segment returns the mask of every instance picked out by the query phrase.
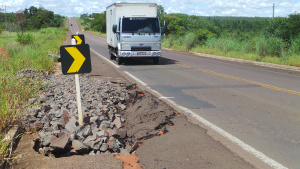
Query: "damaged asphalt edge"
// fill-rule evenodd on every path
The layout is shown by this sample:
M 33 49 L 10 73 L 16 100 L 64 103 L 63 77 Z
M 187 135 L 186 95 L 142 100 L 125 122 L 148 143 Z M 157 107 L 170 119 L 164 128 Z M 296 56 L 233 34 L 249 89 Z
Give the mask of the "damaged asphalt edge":
M 96 55 L 112 64 L 116 70 L 128 80 L 133 83 L 137 83 L 137 85 L 141 90 L 145 90 L 147 91 L 177 111 L 180 112 L 186 116 L 190 122 L 194 123 L 207 130 L 207 134 L 217 141 L 218 141 L 227 148 L 234 153 L 236 153 L 240 157 L 254 166 L 258 168 L 279 168 L 283 169 L 287 167 L 270 158 L 264 154 L 227 132 L 195 113 L 191 110 L 185 107 L 179 105 L 173 101 L 163 95 L 157 91 L 152 89 L 144 82 L 133 75 L 126 71 L 121 71 L 119 66 L 116 65 L 112 62 L 103 56 L 99 54 L 92 49 L 91 49 Z

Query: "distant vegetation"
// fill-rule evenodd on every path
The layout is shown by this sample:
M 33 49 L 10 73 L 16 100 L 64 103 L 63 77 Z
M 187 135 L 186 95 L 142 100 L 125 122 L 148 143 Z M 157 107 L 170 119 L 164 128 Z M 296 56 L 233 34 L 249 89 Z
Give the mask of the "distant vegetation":
M 158 4 L 158 15 L 160 19 L 162 31 L 165 22 L 167 26 L 167 30 L 162 40 L 162 46 L 178 50 L 205 53 L 240 58 L 266 62 L 291 65 L 300 66 L 300 14 L 295 13 L 291 14 L 287 17 L 278 17 L 272 20 L 272 18 L 252 17 L 222 17 L 214 16 L 210 17 L 198 16 L 191 16 L 184 14 L 164 14 L 164 8 Z M 85 30 L 103 32 L 101 33 L 106 33 L 106 27 L 105 23 L 106 16 L 106 12 L 101 13 L 82 14 L 79 19 Z
M 7 31 L 13 32 L 33 30 L 37 30 L 42 28 L 53 27 L 60 27 L 64 25 L 65 17 L 61 16 L 58 14 L 54 14 L 54 12 L 48 10 L 42 7 L 37 8 L 33 6 L 30 7 L 30 8 L 22 10 L 16 11 L 16 13 L 7 13 L 6 16 L 6 22 L 5 19 L 5 15 L 4 13 L 0 13 L 0 33 L 4 31 L 5 27 Z
M 102 12 L 104 13 L 94 13 L 90 14 L 90 15 L 86 13 L 87 14 L 82 14 L 79 19 L 79 20 L 82 25 L 84 30 L 93 31 L 101 32 L 102 33 L 106 33 L 106 12 Z

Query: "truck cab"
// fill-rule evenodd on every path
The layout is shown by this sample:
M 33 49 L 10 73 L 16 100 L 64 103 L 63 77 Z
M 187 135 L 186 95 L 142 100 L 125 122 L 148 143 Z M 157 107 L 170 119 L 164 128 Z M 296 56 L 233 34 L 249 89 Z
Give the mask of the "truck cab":
M 159 19 L 156 15 L 156 7 L 155 10 L 155 16 L 147 16 L 147 14 L 141 15 L 141 13 L 137 13 L 136 15 L 133 15 L 131 10 L 131 16 L 128 14 L 125 15 L 124 11 L 128 11 L 132 6 L 126 4 L 127 10 L 122 9 L 124 16 L 117 17 L 114 24 L 106 24 L 112 26 L 107 28 L 107 32 L 110 31 L 112 32 L 107 33 L 108 48 L 111 59 L 116 58 L 117 63 L 120 64 L 126 59 L 131 58 L 137 58 L 152 59 L 155 64 L 159 63 L 159 58 L 161 55 L 161 36 Z M 148 9 L 150 6 L 150 10 L 153 10 L 153 4 L 148 5 Z M 107 13 L 113 15 L 113 11 L 112 10 Z M 114 10 L 120 10 L 120 6 Z M 135 7 L 139 5 L 136 3 Z M 145 6 L 145 4 L 141 4 L 141 5 Z M 113 17 L 109 19 L 115 19 Z

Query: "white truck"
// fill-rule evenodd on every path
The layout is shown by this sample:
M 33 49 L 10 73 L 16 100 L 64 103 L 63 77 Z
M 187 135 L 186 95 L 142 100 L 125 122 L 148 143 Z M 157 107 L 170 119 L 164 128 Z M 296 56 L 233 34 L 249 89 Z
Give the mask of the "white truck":
M 162 55 L 161 48 L 161 32 L 159 19 L 157 15 L 157 4 L 153 3 L 114 3 L 106 8 L 106 27 L 108 50 L 110 55 L 110 59 L 116 59 L 118 64 L 122 64 L 125 59 L 132 58 L 151 58 L 156 65 L 159 61 L 159 57 Z

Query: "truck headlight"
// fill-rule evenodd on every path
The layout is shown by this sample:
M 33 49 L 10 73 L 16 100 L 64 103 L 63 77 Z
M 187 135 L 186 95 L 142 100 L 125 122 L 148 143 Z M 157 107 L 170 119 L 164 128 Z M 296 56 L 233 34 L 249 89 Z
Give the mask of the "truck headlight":
M 127 47 L 131 45 L 128 43 L 122 43 L 122 47 Z

